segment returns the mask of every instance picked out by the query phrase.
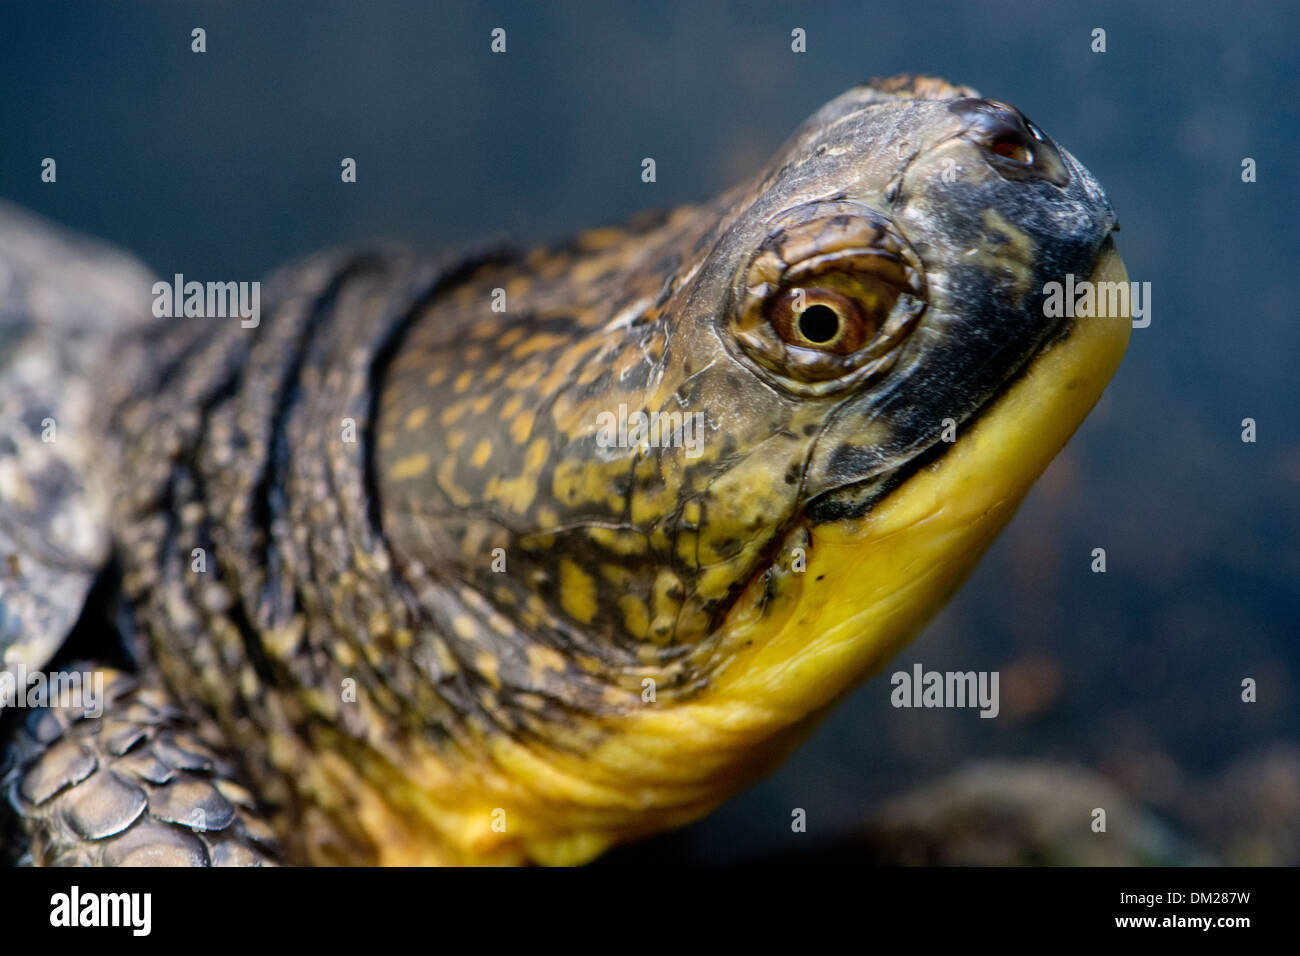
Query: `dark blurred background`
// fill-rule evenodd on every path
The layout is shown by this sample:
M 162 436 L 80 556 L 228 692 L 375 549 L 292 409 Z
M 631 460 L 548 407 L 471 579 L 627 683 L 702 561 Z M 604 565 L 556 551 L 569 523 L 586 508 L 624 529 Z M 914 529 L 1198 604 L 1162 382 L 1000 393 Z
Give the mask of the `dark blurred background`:
M 753 173 L 806 115 L 853 83 L 898 72 L 933 72 L 1017 105 L 1095 173 L 1121 216 L 1120 248 L 1133 279 L 1152 282 L 1153 324 L 1137 331 L 1113 385 L 958 597 L 887 670 L 1000 670 L 1003 714 L 983 721 L 972 711 L 891 709 L 887 676 L 860 687 L 777 773 L 693 827 L 617 853 L 613 860 L 755 861 L 846 844 L 882 802 L 988 757 L 1079 767 L 1150 810 L 1180 839 L 1227 863 L 1300 863 L 1300 507 L 1300 441 L 1295 376 L 1300 345 L 1295 289 L 1300 232 L 1299 8 L 1291 4 L 1111 3 L 1085 9 L 1037 3 L 684 4 L 312 2 L 248 3 L 7 3 L 0 7 L 0 193 L 34 211 L 132 250 L 160 273 L 247 279 L 316 248 L 387 236 L 429 248 L 507 232 L 527 243 L 618 220 L 640 209 L 701 200 Z M 358 159 L 358 184 L 339 182 L 341 157 Z M 489 53 L 492 28 L 507 29 L 508 53 Z M 40 183 L 40 161 L 57 159 L 58 184 Z M 808 811 L 808 834 L 790 832 L 792 807 Z M 207 29 L 207 53 L 190 53 L 191 28 Z M 1090 573 L 1092 548 L 1106 548 L 1108 573 Z M 643 156 L 656 157 L 658 182 L 640 182 Z M 1240 701 L 1242 678 L 1258 681 L 1258 703 Z M 1241 183 L 1241 160 L 1257 160 L 1258 183 Z M 1244 417 L 1258 421 L 1258 443 L 1240 441 Z M 791 53 L 792 28 L 807 30 L 807 53 Z M 1090 52 L 1095 27 L 1106 29 L 1107 53 Z

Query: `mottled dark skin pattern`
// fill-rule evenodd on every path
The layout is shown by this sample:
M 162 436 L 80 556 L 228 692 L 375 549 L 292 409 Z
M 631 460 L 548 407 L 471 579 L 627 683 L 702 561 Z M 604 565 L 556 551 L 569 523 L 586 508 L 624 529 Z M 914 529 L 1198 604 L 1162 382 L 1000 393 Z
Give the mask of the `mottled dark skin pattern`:
M 398 247 L 324 254 L 276 273 L 264 283 L 257 328 L 224 319 L 164 319 L 127 328 L 111 341 L 94 375 L 95 487 L 107 490 L 114 606 L 143 683 L 166 688 L 216 752 L 238 754 L 238 770 L 270 813 L 289 861 L 388 862 L 402 841 L 435 848 L 410 860 L 584 859 L 611 841 L 680 821 L 715 799 L 688 782 L 662 817 L 628 812 L 652 787 L 623 802 L 603 769 L 575 781 L 583 756 L 618 737 L 621 720 L 644 709 L 647 680 L 663 708 L 701 698 L 737 652 L 727 621 L 753 621 L 802 594 L 800 561 L 818 524 L 860 517 L 943 451 L 942 421 L 971 422 L 1063 328 L 1042 324 L 1033 291 L 1062 271 L 1088 272 L 1114 219 L 1093 183 L 1013 109 L 929 78 L 896 79 L 837 98 L 794 134 L 769 170 L 718 199 L 525 253 L 498 246 L 429 258 Z M 596 422 L 620 409 L 700 416 L 702 447 L 605 444 Z M 798 312 L 780 313 L 795 286 L 862 312 L 841 315 L 833 343 L 804 338 Z M 531 795 L 516 804 L 534 814 L 519 846 L 461 834 L 487 828 L 486 810 L 516 798 L 519 779 Z M 966 178 L 949 184 L 926 164 L 946 147 L 967 158 Z M 727 768 L 739 781 L 771 759 L 740 755 Z M 1075 232 L 1063 234 L 1049 203 L 1078 208 Z M 1035 149 L 1023 162 L 993 152 L 1007 143 Z M 116 805 L 124 820 L 134 796 L 123 791 Z
M 120 436 L 121 471 L 132 494 L 122 505 L 118 530 L 125 554 L 124 590 L 142 627 L 153 633 L 156 660 L 172 685 L 196 688 L 204 704 L 234 741 L 273 800 L 278 793 L 267 742 L 277 737 L 308 745 L 315 719 L 367 734 L 369 727 L 350 727 L 336 694 L 304 698 L 283 689 L 339 687 L 346 676 L 355 680 L 394 729 L 410 724 L 449 736 L 475 707 L 473 681 L 423 668 L 428 658 L 398 646 L 400 632 L 430 634 L 427 622 L 414 622 L 378 531 L 369 457 L 374 382 L 392 347 L 422 303 L 490 256 L 421 259 L 397 250 L 323 256 L 268 281 L 262 327 L 240 334 L 205 323 L 168 323 L 127 346 L 128 388 L 110 397 L 105 427 Z M 202 549 L 211 562 L 206 573 L 191 572 L 193 549 Z

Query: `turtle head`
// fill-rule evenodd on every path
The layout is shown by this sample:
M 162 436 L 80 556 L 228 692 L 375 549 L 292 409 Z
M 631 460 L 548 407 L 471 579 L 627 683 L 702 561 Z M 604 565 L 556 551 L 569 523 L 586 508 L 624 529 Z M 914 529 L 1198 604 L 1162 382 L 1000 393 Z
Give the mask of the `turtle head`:
M 587 823 L 538 824 L 528 852 L 553 861 L 582 858 L 620 835 L 657 829 L 698 816 L 778 758 L 814 716 L 891 656 L 950 595 L 1099 397 L 1126 348 L 1129 317 L 1059 319 L 1046 305 L 1045 285 L 1061 280 L 1125 281 L 1110 239 L 1115 216 L 1093 177 L 1014 108 L 932 80 L 859 87 L 832 101 L 798 130 L 760 176 L 712 203 L 633 231 L 604 231 L 477 278 L 422 329 L 384 388 L 378 461 L 387 530 L 404 565 L 432 569 L 428 605 L 455 658 L 479 683 L 477 702 L 535 762 L 540 738 L 549 774 L 590 804 Z M 495 321 L 457 317 L 497 286 L 516 296 L 518 315 Z
M 872 85 L 850 91 L 812 116 L 741 196 L 728 196 L 706 259 L 667 307 L 677 351 L 676 400 L 706 422 L 707 447 L 697 461 L 681 460 L 684 476 L 667 514 L 684 576 L 686 604 L 703 608 L 697 631 L 686 636 L 705 651 L 673 660 L 706 662 L 711 693 L 735 684 L 740 700 L 764 700 L 761 719 L 796 720 L 828 703 L 893 653 L 953 591 L 1096 401 L 1124 353 L 1129 327 L 1128 311 L 1086 318 L 1062 318 L 1047 293 L 1055 282 L 1127 282 L 1112 241 L 1115 213 L 1090 173 L 1014 107 L 945 86 L 934 96 L 892 94 Z
M 729 728 L 795 726 L 884 664 L 950 596 L 1099 397 L 1123 355 L 1131 324 L 1126 306 L 1107 314 L 1065 319 L 1051 301 L 1052 283 L 1128 283 L 1111 238 L 1116 217 L 1100 186 L 1078 162 L 1012 106 L 971 96 L 894 97 L 871 87 L 850 91 L 821 110 L 787 144 L 717 241 L 686 309 L 701 342 L 718 341 L 710 366 L 718 382 L 703 403 L 727 465 L 708 485 L 695 540 L 727 542 L 754 555 L 712 639 L 730 650 L 710 658 L 726 662 L 711 684 L 711 706 L 727 708 Z

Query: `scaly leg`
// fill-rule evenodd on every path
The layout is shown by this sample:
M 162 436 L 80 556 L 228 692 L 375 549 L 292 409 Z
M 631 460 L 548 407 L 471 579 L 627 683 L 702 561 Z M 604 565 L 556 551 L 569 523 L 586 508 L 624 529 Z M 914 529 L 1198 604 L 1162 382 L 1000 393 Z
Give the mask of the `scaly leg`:
M 6 796 L 29 843 L 19 862 L 37 865 L 168 866 L 232 866 L 273 864 L 277 855 L 274 835 L 259 815 L 254 795 L 235 781 L 234 768 L 197 736 L 197 727 L 159 684 L 105 667 L 102 713 L 89 717 L 82 708 L 59 706 L 39 708 L 18 717 L 21 725 L 0 774 L 0 792 Z

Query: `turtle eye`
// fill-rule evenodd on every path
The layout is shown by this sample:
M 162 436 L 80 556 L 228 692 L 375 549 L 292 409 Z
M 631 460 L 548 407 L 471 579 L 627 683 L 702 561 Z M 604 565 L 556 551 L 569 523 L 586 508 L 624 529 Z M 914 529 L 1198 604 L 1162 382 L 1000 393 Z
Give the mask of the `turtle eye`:
M 921 259 L 886 217 L 848 200 L 812 203 L 795 207 L 773 222 L 770 233 L 735 276 L 733 305 L 725 312 L 730 338 L 758 373 L 783 389 L 806 395 L 832 394 L 885 373 L 925 307 L 925 289 Z
M 770 319 L 780 338 L 789 345 L 845 355 L 855 352 L 874 335 L 880 324 L 869 317 L 863 304 L 852 296 L 831 288 L 802 286 L 785 290 L 775 298 L 770 307 Z

